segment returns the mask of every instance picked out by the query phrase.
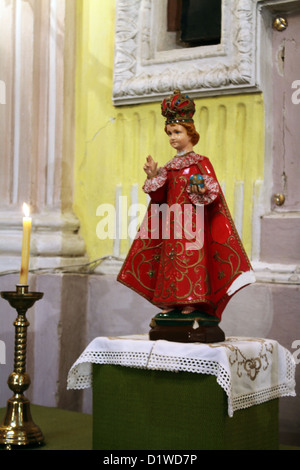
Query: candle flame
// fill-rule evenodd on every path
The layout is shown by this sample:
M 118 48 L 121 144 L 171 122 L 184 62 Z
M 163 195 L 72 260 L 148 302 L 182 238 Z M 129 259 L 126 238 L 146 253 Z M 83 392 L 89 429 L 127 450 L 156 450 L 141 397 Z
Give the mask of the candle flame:
M 29 217 L 30 212 L 29 207 L 26 203 L 23 203 L 23 212 L 25 217 Z

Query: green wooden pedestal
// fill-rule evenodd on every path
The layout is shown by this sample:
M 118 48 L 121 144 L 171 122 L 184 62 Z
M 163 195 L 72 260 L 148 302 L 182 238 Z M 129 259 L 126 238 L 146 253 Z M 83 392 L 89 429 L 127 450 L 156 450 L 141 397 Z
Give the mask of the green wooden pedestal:
M 93 450 L 249 450 L 278 450 L 278 399 L 235 412 L 232 418 L 228 417 L 227 397 L 222 388 L 218 385 L 214 376 L 183 372 L 176 373 L 163 371 L 153 371 L 110 365 L 93 365 Z

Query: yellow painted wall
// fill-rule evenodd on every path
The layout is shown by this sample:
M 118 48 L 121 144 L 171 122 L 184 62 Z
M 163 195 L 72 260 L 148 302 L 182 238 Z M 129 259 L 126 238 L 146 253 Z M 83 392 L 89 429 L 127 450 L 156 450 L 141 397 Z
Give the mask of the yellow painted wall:
M 147 155 L 150 154 L 162 165 L 174 155 L 164 131 L 164 121 L 160 113 L 160 103 L 118 107 L 112 106 L 112 94 L 115 2 L 111 0 L 77 0 L 77 62 L 76 85 L 76 134 L 74 210 L 81 223 L 81 233 L 85 240 L 88 254 L 91 260 L 113 253 L 113 239 L 99 240 L 96 233 L 97 225 L 102 218 L 96 215 L 98 206 L 102 204 L 114 204 L 117 185 L 121 188 L 122 195 L 130 197 L 132 185 L 139 184 L 139 202 L 146 204 L 146 199 L 141 189 L 145 176 L 142 168 Z M 236 181 L 244 181 L 243 241 L 247 252 L 251 257 L 252 235 L 251 225 L 254 181 L 263 180 L 264 140 L 264 110 L 262 94 L 247 94 L 204 98 L 196 100 L 195 124 L 201 135 L 199 144 L 194 148 L 198 153 L 208 156 L 213 164 L 220 182 L 224 182 L 226 199 L 233 216 L 235 205 L 234 194 Z M 122 240 L 121 253 L 125 255 L 129 246 L 129 240 Z

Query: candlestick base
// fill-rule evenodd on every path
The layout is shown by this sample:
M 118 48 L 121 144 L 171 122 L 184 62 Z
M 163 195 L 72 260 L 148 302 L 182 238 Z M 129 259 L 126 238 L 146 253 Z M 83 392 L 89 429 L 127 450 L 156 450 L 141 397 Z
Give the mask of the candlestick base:
M 20 395 L 15 395 L 8 400 L 5 417 L 0 427 L 0 444 L 5 445 L 6 449 L 10 449 L 13 446 L 20 446 L 41 445 L 44 441 L 44 437 L 40 428 L 33 422 L 30 409 L 30 401 L 22 394 Z
M 0 426 L 0 445 L 5 445 L 7 450 L 15 446 L 41 445 L 44 440 L 43 434 L 38 426 L 32 420 L 30 409 L 30 401 L 22 394 L 30 386 L 30 378 L 25 369 L 26 361 L 27 331 L 29 323 L 26 317 L 26 312 L 35 302 L 43 297 L 43 293 L 37 292 L 28 292 L 28 285 L 17 285 L 16 292 L 1 292 L 1 296 L 8 301 L 11 306 L 17 310 L 18 316 L 14 323 L 15 329 L 15 352 L 14 371 L 9 375 L 7 383 L 14 394 L 8 401 L 5 416 Z

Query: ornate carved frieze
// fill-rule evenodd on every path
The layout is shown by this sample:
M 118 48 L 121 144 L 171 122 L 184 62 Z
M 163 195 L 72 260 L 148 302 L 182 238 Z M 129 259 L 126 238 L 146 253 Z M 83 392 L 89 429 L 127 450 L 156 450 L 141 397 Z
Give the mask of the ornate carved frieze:
M 222 0 L 222 22 L 221 43 L 216 45 L 195 47 L 182 47 L 174 41 L 165 33 L 166 27 L 166 0 L 118 0 L 116 7 L 116 22 L 113 97 L 114 104 L 118 105 L 159 100 L 167 92 L 171 89 L 179 88 L 190 93 L 195 97 L 208 94 L 230 93 L 240 91 L 256 91 L 259 87 L 257 72 L 256 48 L 257 34 L 256 0 Z

